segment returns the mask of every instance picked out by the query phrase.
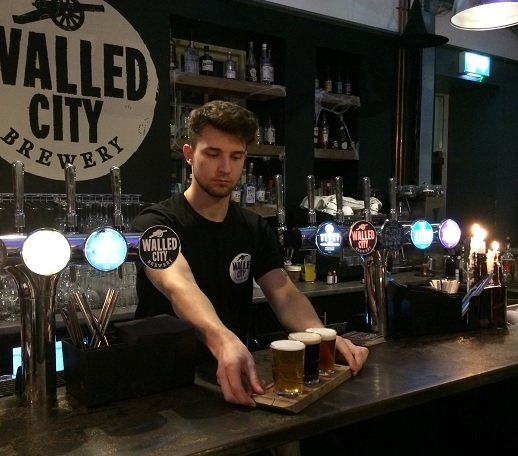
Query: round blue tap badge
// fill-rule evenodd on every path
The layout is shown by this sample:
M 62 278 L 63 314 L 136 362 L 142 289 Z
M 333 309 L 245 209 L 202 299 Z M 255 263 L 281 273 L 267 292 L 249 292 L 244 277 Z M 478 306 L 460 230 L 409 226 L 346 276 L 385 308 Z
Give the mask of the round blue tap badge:
M 166 226 L 161 225 L 157 225 L 147 229 L 142 235 L 139 242 L 139 256 L 143 264 L 153 269 L 164 269 L 170 266 L 177 258 L 181 250 L 181 246 L 179 238 L 175 231 Z
M 123 235 L 118 231 L 109 227 L 103 227 L 93 231 L 88 237 L 85 242 L 84 251 L 85 258 L 92 267 L 100 271 L 105 272 L 111 271 L 123 264 L 126 258 L 128 249 L 126 241 Z
M 423 249 L 423 250 L 427 248 L 432 244 L 433 240 L 433 229 L 430 223 L 425 220 L 416 220 L 411 227 L 411 239 L 416 248 Z

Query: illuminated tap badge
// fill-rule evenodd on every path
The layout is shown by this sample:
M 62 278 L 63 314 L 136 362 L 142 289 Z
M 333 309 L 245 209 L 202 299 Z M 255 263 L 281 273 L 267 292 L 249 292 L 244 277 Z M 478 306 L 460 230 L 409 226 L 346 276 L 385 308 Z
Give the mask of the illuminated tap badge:
M 349 232 L 349 245 L 360 255 L 367 255 L 373 252 L 377 243 L 377 236 L 375 228 L 370 222 L 363 220 L 352 223 Z
M 170 266 L 176 259 L 181 249 L 180 241 L 177 234 L 169 227 L 160 225 L 156 225 L 147 229 L 142 235 L 139 242 L 139 255 L 143 264 L 153 269 L 164 269 Z
M 341 249 L 342 243 L 342 234 L 339 227 L 335 223 L 331 222 L 327 222 L 320 224 L 315 233 L 315 244 L 318 250 L 322 253 L 328 255 L 332 255 L 336 253 Z
M 450 249 L 454 248 L 458 243 L 460 239 L 461 235 L 461 231 L 458 225 L 455 221 L 450 219 L 446 219 L 440 224 L 439 229 L 439 237 L 440 241 L 445 248 Z
M 417 248 L 422 249 L 426 249 L 432 244 L 433 240 L 433 229 L 430 223 L 425 220 L 417 220 L 412 224 L 411 229 L 411 238 L 412 242 Z

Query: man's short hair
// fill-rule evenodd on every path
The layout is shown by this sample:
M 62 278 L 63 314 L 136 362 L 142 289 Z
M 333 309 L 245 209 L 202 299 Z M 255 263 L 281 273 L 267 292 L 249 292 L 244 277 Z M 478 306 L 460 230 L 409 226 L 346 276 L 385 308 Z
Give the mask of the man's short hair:
M 189 141 L 192 147 L 196 146 L 199 137 L 204 127 L 210 126 L 224 132 L 235 136 L 249 144 L 254 141 L 257 128 L 257 120 L 255 115 L 250 111 L 234 103 L 220 100 L 215 100 L 207 103 L 202 106 L 191 111 L 189 118 L 188 127 Z

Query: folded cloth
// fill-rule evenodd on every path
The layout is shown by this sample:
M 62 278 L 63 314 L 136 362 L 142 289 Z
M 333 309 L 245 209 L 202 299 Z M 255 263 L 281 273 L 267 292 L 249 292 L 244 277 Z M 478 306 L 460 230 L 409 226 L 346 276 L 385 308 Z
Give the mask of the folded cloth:
M 330 196 L 316 196 L 314 199 L 314 209 L 332 215 L 336 215 L 337 209 L 337 202 L 335 194 Z M 364 201 L 356 200 L 350 197 L 342 197 L 342 208 L 344 215 L 352 215 L 355 211 L 364 209 Z M 374 197 L 370 197 L 370 203 L 371 213 L 378 214 L 382 204 L 380 200 Z M 300 207 L 308 209 L 308 198 L 306 196 L 301 203 Z

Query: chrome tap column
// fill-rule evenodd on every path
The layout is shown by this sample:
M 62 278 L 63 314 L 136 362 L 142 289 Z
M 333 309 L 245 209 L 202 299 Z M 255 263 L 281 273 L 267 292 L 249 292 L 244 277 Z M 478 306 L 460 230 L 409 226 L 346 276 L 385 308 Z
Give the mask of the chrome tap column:
M 368 325 L 372 331 L 384 336 L 387 334 L 386 296 L 385 292 L 386 280 L 386 266 L 383 252 L 380 248 L 376 248 L 364 256 L 364 274 L 365 292 L 367 308 L 367 321 Z M 372 218 L 370 204 L 370 178 L 366 177 L 363 180 L 364 208 L 365 220 L 371 224 Z
M 57 284 L 61 272 L 65 267 L 88 263 L 99 271 L 108 271 L 118 268 L 125 261 L 138 261 L 139 251 L 140 233 L 135 233 L 123 235 L 112 228 L 105 227 L 95 230 L 89 235 L 77 233 L 77 216 L 75 206 L 75 167 L 68 163 L 65 168 L 65 175 L 67 198 L 66 236 L 55 229 L 40 228 L 27 235 L 23 234 L 25 230 L 23 208 L 23 164 L 15 161 L 13 168 L 15 211 L 15 234 L 0 236 L 0 267 L 4 267 L 16 280 L 21 306 L 21 320 L 20 325 L 22 349 L 22 365 L 16 374 L 16 392 L 27 404 L 38 403 L 53 405 L 57 398 L 56 381 L 55 333 L 56 294 Z M 112 169 L 112 183 L 114 187 L 114 206 L 116 210 L 114 216 L 117 226 L 122 229 L 123 223 L 120 211 L 120 177 L 118 169 Z

